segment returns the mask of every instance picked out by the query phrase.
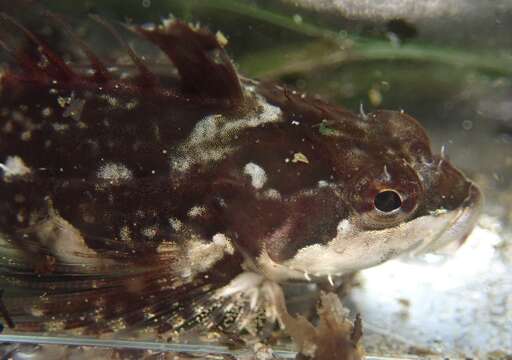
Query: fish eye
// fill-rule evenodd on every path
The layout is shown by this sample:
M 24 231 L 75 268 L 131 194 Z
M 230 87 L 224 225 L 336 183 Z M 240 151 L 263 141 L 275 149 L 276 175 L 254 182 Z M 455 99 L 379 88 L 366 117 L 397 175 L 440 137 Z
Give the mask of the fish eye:
M 402 206 L 402 200 L 400 194 L 393 190 L 388 189 L 380 191 L 375 197 L 374 200 L 374 205 L 376 209 L 384 213 L 390 213 L 398 209 Z

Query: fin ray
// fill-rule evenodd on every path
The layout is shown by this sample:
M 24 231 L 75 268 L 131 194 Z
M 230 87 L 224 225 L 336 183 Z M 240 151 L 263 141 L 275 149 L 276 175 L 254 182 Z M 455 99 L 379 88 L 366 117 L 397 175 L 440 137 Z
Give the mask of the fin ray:
M 62 58 L 55 53 L 40 39 L 32 32 L 18 22 L 13 18 L 5 13 L 0 13 L 0 20 L 1 20 L 10 24 L 21 31 L 25 36 L 36 48 L 44 57 L 49 62 L 41 68 L 38 68 L 37 64 L 33 64 L 33 69 L 39 69 L 40 73 L 44 73 L 51 74 L 53 78 L 64 81 L 70 80 L 76 77 L 76 75 L 70 67 L 66 65 Z

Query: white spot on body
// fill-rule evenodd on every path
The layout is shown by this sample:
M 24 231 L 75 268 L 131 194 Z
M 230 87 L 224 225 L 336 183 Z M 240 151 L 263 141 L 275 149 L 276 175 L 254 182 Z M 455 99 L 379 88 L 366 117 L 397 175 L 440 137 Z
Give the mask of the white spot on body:
M 44 108 L 41 112 L 42 116 L 46 118 L 51 116 L 53 114 L 53 110 L 49 107 Z
M 324 180 L 320 180 L 319 182 L 318 180 L 318 187 L 321 188 L 328 187 L 329 185 L 329 183 L 328 182 Z
M 132 240 L 130 227 L 126 226 L 124 226 L 120 229 L 120 233 L 119 235 L 122 241 L 128 242 Z
M 230 255 L 234 255 L 234 248 L 232 244 L 230 239 L 224 234 L 220 233 L 214 235 L 212 239 L 214 244 L 219 247 L 220 247 L 224 248 L 226 252 Z
M 207 213 L 207 211 L 206 207 L 202 206 L 193 206 L 188 212 L 188 216 L 192 218 L 195 218 L 203 216 Z
M 30 309 L 30 311 L 32 316 L 36 317 L 40 317 L 44 316 L 45 313 L 44 312 L 41 308 L 35 306 Z
M 240 118 L 228 118 L 218 114 L 207 116 L 197 123 L 187 139 L 178 148 L 175 155 L 171 159 L 171 165 L 176 171 L 181 172 L 187 171 L 194 165 L 207 165 L 212 162 L 220 161 L 237 148 L 233 143 L 237 138 L 240 131 L 282 121 L 282 113 L 281 109 L 269 104 L 262 98 L 257 95 L 257 100 L 258 106 L 256 111 L 249 113 L 246 117 Z
M 251 163 L 246 164 L 244 168 L 244 174 L 250 176 L 251 178 L 251 182 L 252 186 L 256 189 L 262 189 L 267 180 L 267 176 L 265 171 L 263 168 L 256 164 L 251 162 Z
M 209 270 L 212 266 L 223 258 L 225 254 L 234 255 L 234 248 L 230 239 L 225 234 L 217 234 L 213 236 L 212 241 L 208 242 L 202 241 L 198 239 L 193 239 L 188 242 L 185 247 L 185 255 L 179 268 L 183 277 L 192 277 L 198 274 Z
M 170 218 L 169 220 L 169 224 L 170 224 L 174 231 L 179 232 L 183 229 L 183 224 L 179 219 L 175 218 Z
M 10 181 L 14 177 L 22 177 L 27 175 L 31 173 L 31 170 L 24 162 L 19 156 L 8 156 L 6 160 L 5 164 L 0 163 L 0 168 L 4 173 L 4 181 Z
M 102 180 L 107 181 L 112 185 L 119 185 L 126 182 L 131 180 L 133 178 L 133 174 L 131 170 L 126 167 L 125 165 L 117 163 L 108 163 L 102 166 L 101 166 L 97 173 L 97 177 Z
M 58 123 L 53 123 L 52 126 L 56 132 L 63 132 L 69 129 L 69 125 L 68 124 Z
M 72 93 L 72 96 L 69 101 L 70 102 L 67 102 L 68 105 L 63 113 L 63 117 L 70 117 L 76 121 L 80 121 L 84 106 L 86 101 L 82 99 L 75 98 Z
M 282 197 L 279 191 L 275 189 L 269 189 L 265 191 L 263 195 L 268 199 L 277 200 L 281 200 L 282 198 Z

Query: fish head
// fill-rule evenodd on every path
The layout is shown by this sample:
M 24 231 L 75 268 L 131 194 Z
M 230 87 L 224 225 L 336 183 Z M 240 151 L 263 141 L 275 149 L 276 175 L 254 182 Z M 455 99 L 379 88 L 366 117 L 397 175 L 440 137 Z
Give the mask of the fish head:
M 325 122 L 323 132 L 327 151 L 331 156 L 335 175 L 331 185 L 330 201 L 337 202 L 338 219 L 333 235 L 328 241 L 308 244 L 298 250 L 294 255 L 274 267 L 284 277 L 297 277 L 301 274 L 307 278 L 341 275 L 373 266 L 405 254 L 417 254 L 433 251 L 451 243 L 462 243 L 474 227 L 479 215 L 483 197 L 478 187 L 441 155 L 432 154 L 428 136 L 422 126 L 412 117 L 400 111 L 378 111 L 349 119 Z M 333 216 L 325 211 L 311 211 L 310 221 L 325 224 L 320 218 Z M 317 228 L 318 235 L 326 231 L 321 226 Z
M 347 220 L 352 231 L 362 236 L 393 243 L 404 242 L 407 248 L 398 245 L 394 252 L 405 250 L 435 250 L 453 241 L 461 243 L 469 234 L 475 225 L 482 203 L 480 189 L 442 155 L 434 155 L 431 150 L 429 139 L 421 125 L 413 118 L 402 112 L 380 111 L 367 116 L 368 135 L 362 144 L 366 150 L 366 156 L 352 162 L 345 157 L 344 170 L 340 169 L 340 176 L 345 178 L 345 189 L 343 197 L 347 207 L 351 209 Z M 351 181 L 347 179 L 347 174 L 352 177 Z

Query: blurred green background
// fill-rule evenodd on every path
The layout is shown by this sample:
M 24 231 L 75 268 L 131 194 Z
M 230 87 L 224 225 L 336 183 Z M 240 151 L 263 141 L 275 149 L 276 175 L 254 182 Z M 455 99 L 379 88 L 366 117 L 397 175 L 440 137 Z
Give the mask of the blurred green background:
M 402 19 L 388 20 L 350 20 L 339 14 L 314 12 L 301 7 L 277 1 L 201 0 L 91 0 L 82 1 L 48 0 L 43 2 L 49 9 L 79 18 L 91 13 L 98 13 L 108 18 L 139 23 L 158 22 L 170 14 L 184 20 L 208 26 L 213 31 L 221 30 L 230 41 L 228 50 L 236 61 L 242 74 L 251 77 L 281 80 L 305 90 L 313 91 L 351 107 L 358 107 L 360 101 L 371 106 L 396 108 L 407 104 L 422 106 L 438 103 L 454 92 L 458 92 L 471 82 L 481 82 L 512 74 L 512 58 L 509 51 L 503 52 L 499 45 L 499 34 L 494 33 L 492 47 L 484 36 L 475 36 L 481 31 L 473 27 L 470 33 L 467 25 L 456 19 L 446 25 L 447 34 L 431 33 L 423 20 L 419 25 Z M 503 41 L 508 43 L 508 37 L 503 33 Z M 427 28 L 425 32 L 417 31 L 420 27 Z M 453 43 L 454 36 L 461 42 Z M 428 19 L 435 23 L 441 19 Z M 461 39 L 461 33 L 468 33 Z M 488 28 L 484 22 L 481 27 Z M 470 25 L 475 26 L 474 19 Z

